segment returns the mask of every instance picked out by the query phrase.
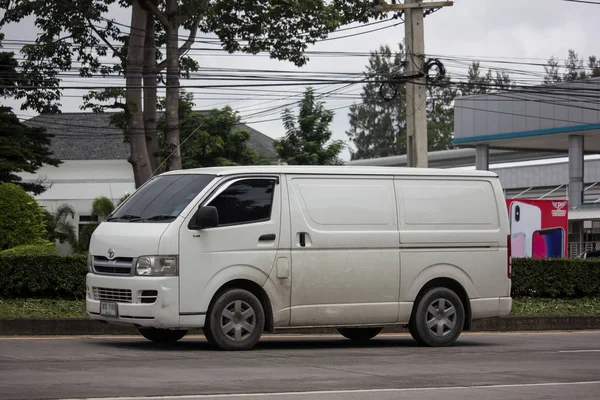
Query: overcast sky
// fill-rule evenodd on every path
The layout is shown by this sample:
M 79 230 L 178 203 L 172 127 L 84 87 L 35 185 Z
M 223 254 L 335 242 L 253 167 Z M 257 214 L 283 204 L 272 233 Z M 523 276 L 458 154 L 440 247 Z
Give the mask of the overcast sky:
M 482 65 L 497 68 L 503 64 L 492 64 L 489 60 L 510 59 L 516 62 L 542 63 L 553 55 L 561 59 L 566 58 L 568 49 L 572 48 L 585 58 L 593 54 L 600 56 L 600 48 L 597 41 L 600 36 L 600 6 L 556 0 L 455 0 L 455 6 L 445 8 L 427 17 L 425 23 L 426 53 L 438 56 L 463 57 L 467 59 L 482 59 Z M 216 53 L 195 51 L 191 54 L 204 67 L 239 68 L 341 72 L 359 73 L 364 71 L 368 56 L 328 57 L 316 56 L 302 69 L 295 68 L 291 63 L 271 60 L 266 56 L 232 55 L 221 54 L 217 57 L 210 57 Z M 278 88 L 282 92 L 271 98 L 259 98 L 256 92 L 246 96 L 243 89 L 215 100 L 215 90 L 211 89 L 209 95 L 194 89 L 197 108 L 221 107 L 228 103 L 246 117 L 256 112 L 286 104 L 297 99 L 281 99 L 293 92 L 301 92 L 302 87 Z M 392 28 L 349 38 L 328 41 L 311 46 L 310 50 L 367 53 L 385 44 L 395 47 L 404 37 L 404 26 L 400 25 Z M 32 20 L 4 28 L 7 40 L 33 40 L 36 34 Z M 335 138 L 347 141 L 348 109 L 337 110 L 332 128 Z M 274 138 L 280 137 L 285 133 L 280 121 L 252 123 L 252 127 Z M 81 91 L 64 92 L 75 97 L 63 98 L 63 112 L 78 112 L 81 104 Z M 447 67 L 450 74 L 460 79 L 465 75 L 467 65 L 448 62 Z M 354 101 L 347 98 L 333 98 L 326 101 L 329 108 L 349 106 Z M 542 75 L 543 67 L 504 64 L 506 68 L 534 71 Z M 110 16 L 127 25 L 130 21 L 128 13 L 118 10 Z M 36 115 L 30 111 L 19 111 L 19 103 L 9 102 L 20 117 Z M 333 37 L 371 30 L 374 26 L 332 34 Z M 274 114 L 246 119 L 250 122 L 280 117 L 280 111 Z M 360 93 L 360 85 L 356 85 L 343 93 Z M 342 158 L 349 159 L 349 153 L 345 150 Z M 193 84 L 218 83 L 194 81 Z M 332 90 L 331 86 L 317 90 Z M 522 80 L 532 79 L 531 74 Z M 199 42 L 197 47 L 207 47 Z M 224 97 L 235 99 L 228 102 Z M 120 81 L 107 81 L 115 84 Z

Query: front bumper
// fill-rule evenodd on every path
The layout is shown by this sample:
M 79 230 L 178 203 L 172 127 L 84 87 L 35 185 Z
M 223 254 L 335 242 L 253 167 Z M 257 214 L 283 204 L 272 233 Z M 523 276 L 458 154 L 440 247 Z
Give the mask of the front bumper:
M 87 290 L 86 299 L 86 309 L 91 319 L 104 321 L 110 324 L 131 326 L 176 329 L 180 327 L 179 304 L 179 277 L 137 277 L 107 276 L 88 273 L 86 279 Z M 100 314 L 100 305 L 103 300 L 109 303 L 116 303 L 117 311 L 117 316 L 106 316 Z

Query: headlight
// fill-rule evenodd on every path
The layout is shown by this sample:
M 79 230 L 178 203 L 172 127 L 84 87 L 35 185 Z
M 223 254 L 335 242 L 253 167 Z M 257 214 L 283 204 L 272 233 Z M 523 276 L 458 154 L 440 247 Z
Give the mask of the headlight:
M 87 267 L 89 272 L 93 272 L 93 256 L 90 254 L 88 254 L 87 261 Z
M 142 256 L 137 259 L 136 270 L 136 275 L 143 276 L 178 276 L 178 261 L 177 256 Z

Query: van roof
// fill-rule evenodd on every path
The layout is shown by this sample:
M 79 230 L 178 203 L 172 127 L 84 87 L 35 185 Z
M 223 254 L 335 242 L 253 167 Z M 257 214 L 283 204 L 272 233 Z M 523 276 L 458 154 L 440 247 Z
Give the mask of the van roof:
M 240 166 L 212 167 L 189 169 L 170 171 L 161 175 L 192 174 L 208 174 L 220 176 L 243 174 L 308 174 L 331 175 L 375 175 L 379 176 L 390 175 L 419 176 L 474 177 L 483 177 L 498 178 L 497 174 L 489 171 L 467 170 L 457 170 L 425 168 L 389 167 L 367 166 L 297 166 L 276 165 L 272 166 Z

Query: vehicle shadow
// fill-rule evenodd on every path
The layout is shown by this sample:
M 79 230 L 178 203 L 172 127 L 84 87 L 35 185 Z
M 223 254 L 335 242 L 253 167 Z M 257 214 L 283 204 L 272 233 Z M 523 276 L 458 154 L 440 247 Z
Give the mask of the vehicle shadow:
M 331 350 L 397 348 L 421 348 L 425 351 L 430 349 L 426 347 L 421 347 L 410 337 L 386 337 L 376 338 L 366 342 L 354 342 L 346 339 L 333 336 L 330 338 L 297 336 L 299 337 L 265 337 L 250 351 L 265 350 Z M 115 349 L 149 351 L 220 351 L 209 344 L 203 336 L 185 338 L 175 344 L 161 344 L 151 342 L 143 338 L 113 339 L 98 338 L 93 341 L 93 345 Z M 482 341 L 473 341 L 460 338 L 453 347 L 473 347 L 490 345 Z

